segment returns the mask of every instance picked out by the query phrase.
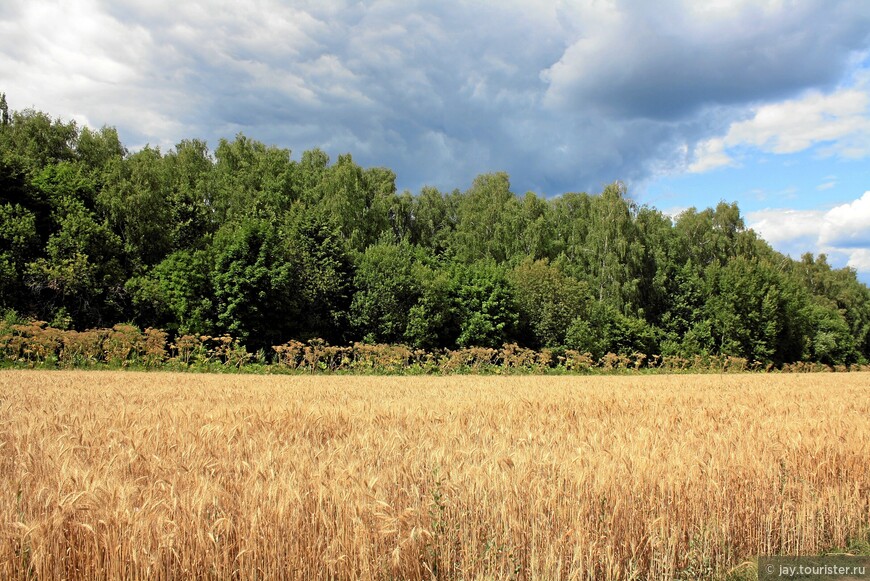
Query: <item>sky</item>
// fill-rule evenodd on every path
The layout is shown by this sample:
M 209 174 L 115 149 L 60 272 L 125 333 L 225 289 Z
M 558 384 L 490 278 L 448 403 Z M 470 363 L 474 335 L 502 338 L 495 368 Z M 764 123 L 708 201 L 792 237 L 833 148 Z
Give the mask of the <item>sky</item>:
M 297 160 L 305 150 L 320 147 L 333 157 L 348 152 L 363 166 L 386 166 L 396 172 L 398 188 L 416 193 L 424 186 L 465 190 L 479 173 L 507 171 L 516 194 L 532 191 L 550 197 L 571 191 L 600 192 L 606 184 L 622 180 L 633 199 L 675 216 L 688 207 L 705 208 L 721 201 L 738 203 L 746 223 L 779 250 L 798 258 L 803 252 L 826 253 L 832 265 L 852 267 L 870 284 L 870 2 L 859 0 L 498 0 L 384 0 L 360 2 L 329 0 L 0 0 L 0 86 L 13 110 L 32 108 L 91 127 L 114 126 L 131 151 L 150 143 L 167 151 L 182 139 L 203 138 L 212 147 L 239 134 L 290 149 Z

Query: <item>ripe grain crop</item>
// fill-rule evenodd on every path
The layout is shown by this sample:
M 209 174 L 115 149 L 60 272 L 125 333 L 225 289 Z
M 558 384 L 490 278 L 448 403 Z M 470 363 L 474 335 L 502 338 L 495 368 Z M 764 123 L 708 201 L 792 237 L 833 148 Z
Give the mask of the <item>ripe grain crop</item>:
M 870 374 L 544 377 L 430 377 L 256 376 L 113 372 L 45 372 L 14 370 L 0 373 L 0 579 L 656 579 L 720 577 L 755 554 L 810 554 L 846 543 L 870 524 Z

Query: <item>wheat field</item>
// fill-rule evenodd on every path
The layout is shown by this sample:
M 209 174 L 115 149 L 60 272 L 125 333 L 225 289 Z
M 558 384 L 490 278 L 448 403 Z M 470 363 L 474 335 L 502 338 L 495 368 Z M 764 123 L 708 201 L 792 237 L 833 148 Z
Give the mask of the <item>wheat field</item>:
M 582 377 L 385 377 L 209 375 L 160 373 L 6 370 L 0 373 L 0 577 L 7 579 L 635 579 L 722 578 L 758 554 L 810 554 L 846 543 L 870 524 L 870 374 L 614 376 Z

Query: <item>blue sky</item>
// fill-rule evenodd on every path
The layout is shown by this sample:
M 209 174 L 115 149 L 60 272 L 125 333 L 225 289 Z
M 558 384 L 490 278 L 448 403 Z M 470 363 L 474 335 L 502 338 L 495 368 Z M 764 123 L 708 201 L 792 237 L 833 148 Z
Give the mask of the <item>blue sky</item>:
M 805 251 L 827 252 L 833 265 L 853 267 L 870 283 L 870 129 L 870 2 L 850 0 L 647 0 L 429 1 L 256 0 L 251 2 L 188 0 L 3 0 L 0 16 L 0 87 L 13 109 L 32 107 L 91 126 L 116 125 L 125 143 L 134 149 L 148 143 L 166 150 L 183 138 L 205 138 L 213 149 L 220 138 L 239 133 L 292 150 L 296 160 L 306 148 L 320 147 L 334 157 L 349 151 L 363 166 L 387 166 L 397 172 L 399 188 L 417 192 L 423 185 L 465 190 L 478 173 L 507 170 L 517 194 L 531 190 L 551 197 L 567 191 L 597 192 L 613 180 L 623 180 L 636 200 L 675 215 L 683 209 L 737 201 L 747 222 L 777 248 L 796 257 Z

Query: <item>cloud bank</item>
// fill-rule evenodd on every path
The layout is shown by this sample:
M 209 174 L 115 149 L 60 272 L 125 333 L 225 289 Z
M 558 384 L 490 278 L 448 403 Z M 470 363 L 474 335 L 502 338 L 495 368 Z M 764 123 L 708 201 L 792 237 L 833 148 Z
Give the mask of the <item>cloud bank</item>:
M 731 124 L 725 136 L 711 138 L 697 145 L 695 151 L 695 158 L 689 167 L 689 171 L 700 173 L 723 166 L 731 166 L 738 162 L 727 152 L 750 147 L 762 152 L 781 154 L 793 153 L 806 150 L 822 143 L 819 155 L 861 159 L 870 155 L 870 93 L 857 89 L 841 89 L 828 94 L 813 91 L 800 98 L 758 107 L 751 118 Z
M 0 13 L 0 86 L 14 109 L 31 106 L 93 125 L 116 124 L 125 142 L 134 147 L 148 142 L 169 148 L 181 138 L 202 137 L 212 144 L 237 132 L 299 152 L 318 145 L 332 154 L 351 152 L 363 165 L 385 165 L 397 171 L 400 186 L 416 191 L 425 183 L 447 189 L 467 187 L 478 172 L 508 170 L 516 191 L 535 190 L 550 194 L 581 190 L 596 191 L 615 178 L 637 183 L 663 172 L 710 169 L 733 163 L 740 147 L 784 152 L 824 141 L 835 155 L 867 156 L 866 125 L 855 132 L 855 122 L 867 123 L 868 91 L 862 86 L 842 86 L 870 45 L 870 4 L 848 0 L 694 2 L 690 0 L 583 2 L 563 0 L 483 2 L 257 0 L 248 4 L 221 0 L 11 0 Z
M 847 265 L 864 274 L 870 273 L 870 207 L 870 191 L 866 191 L 861 197 L 845 204 L 838 205 L 826 211 L 816 210 L 799 211 L 795 210 L 765 210 L 747 213 L 747 224 L 775 247 L 797 258 L 808 249 L 812 248 L 830 255 L 839 261 L 844 258 Z

